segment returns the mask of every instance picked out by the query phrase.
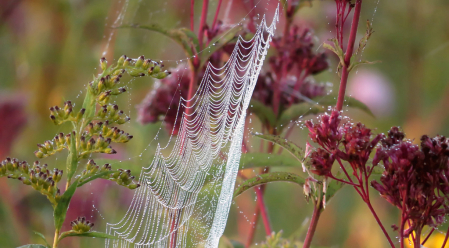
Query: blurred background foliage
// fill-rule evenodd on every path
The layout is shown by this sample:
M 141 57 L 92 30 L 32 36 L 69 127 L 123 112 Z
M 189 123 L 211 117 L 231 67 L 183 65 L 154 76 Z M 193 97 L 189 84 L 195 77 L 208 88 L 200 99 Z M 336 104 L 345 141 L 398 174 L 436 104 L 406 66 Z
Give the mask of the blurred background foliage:
M 154 59 L 184 59 L 184 54 L 175 43 L 158 34 L 140 30 L 120 30 L 110 29 L 126 4 L 124 23 L 158 24 L 168 28 L 189 26 L 189 1 L 183 0 L 132 0 L 128 1 L 120 0 L 0 0 L 0 113 L 0 159 L 10 156 L 33 162 L 35 145 L 53 137 L 56 133 L 65 132 L 64 126 L 56 128 L 49 120 L 49 107 L 70 99 L 76 104 L 81 104 L 86 83 L 99 71 L 98 62 L 104 51 L 109 62 L 124 54 L 134 58 L 141 55 Z M 437 134 L 449 135 L 449 121 L 447 107 L 449 103 L 449 2 L 445 0 L 365 0 L 361 19 L 372 19 L 375 32 L 362 56 L 369 60 L 382 60 L 380 64 L 360 67 L 350 78 L 348 93 L 367 104 L 375 114 L 376 119 L 358 110 L 350 110 L 346 113 L 356 121 L 360 121 L 379 132 L 386 132 L 392 125 L 401 126 L 409 138 L 419 139 L 422 134 L 433 136 Z M 326 247 L 388 247 L 380 229 L 366 207 L 350 187 L 344 187 L 328 205 L 319 223 L 313 244 Z M 38 236 L 33 234 L 34 230 L 44 233 L 50 241 L 53 232 L 52 209 L 43 196 L 25 187 L 19 182 L 0 178 L 0 247 L 14 247 L 22 244 L 39 242 Z M 103 231 L 107 220 L 117 221 L 126 210 L 132 195 L 130 191 L 106 182 L 95 182 L 76 193 L 67 218 L 68 222 L 82 215 L 94 221 L 96 230 Z M 304 199 L 301 188 L 294 184 L 276 183 L 268 186 L 265 199 L 273 229 L 277 231 L 283 230 L 283 237 L 292 236 L 311 215 L 312 209 Z M 105 157 L 115 167 L 128 168 L 138 173 L 141 167 L 147 165 L 155 149 L 155 137 L 162 124 L 142 125 L 132 121 L 123 128 L 135 137 L 129 145 L 118 148 L 118 155 Z M 332 0 L 321 1 L 315 0 L 310 8 L 300 9 L 294 23 L 312 28 L 317 36 L 316 47 L 332 36 L 335 6 Z M 244 242 L 251 226 L 248 222 L 253 213 L 255 202 L 254 192 L 247 192 L 234 201 L 225 234 L 228 238 Z M 128 111 L 132 120 L 136 120 L 136 107 L 151 88 L 152 82 L 144 77 L 129 82 L 129 95 L 119 100 L 120 107 Z M 380 198 L 373 197 L 373 203 L 386 227 L 398 222 L 397 211 Z M 334 93 L 338 88 L 338 76 L 335 72 L 336 60 L 330 54 L 332 69 L 317 76 L 316 81 L 332 82 Z M 222 5 L 227 6 L 232 1 L 231 21 L 237 21 L 247 14 L 242 0 L 225 0 Z M 71 238 L 64 241 L 61 247 L 100 247 L 103 241 Z M 298 128 L 290 138 L 298 144 L 305 144 L 307 132 Z M 65 157 L 52 157 L 47 160 L 48 165 L 63 169 Z M 265 233 L 259 220 L 255 242 L 264 240 Z M 208 19 L 213 19 L 217 1 L 211 0 Z M 158 136 L 158 140 L 166 140 L 168 135 L 163 129 Z M 254 119 L 250 127 L 260 131 L 260 123 Z M 195 11 L 200 14 L 202 1 L 196 1 Z M 176 67 L 176 61 L 166 61 L 166 67 Z M 258 148 L 259 141 L 253 139 L 250 144 Z M 359 35 L 363 35 L 365 26 L 360 24 Z M 264 12 L 265 6 L 258 6 L 260 14 Z M 224 17 L 226 9 L 222 7 L 220 18 Z M 199 14 L 195 16 L 196 28 L 199 21 Z M 438 233 L 434 241 L 443 235 Z M 394 233 L 389 229 L 392 238 Z

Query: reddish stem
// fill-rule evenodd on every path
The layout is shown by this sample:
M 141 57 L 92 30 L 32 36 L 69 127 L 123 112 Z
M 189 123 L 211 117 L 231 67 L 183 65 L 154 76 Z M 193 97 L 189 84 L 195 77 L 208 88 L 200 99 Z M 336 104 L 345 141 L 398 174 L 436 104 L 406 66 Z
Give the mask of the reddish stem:
M 449 226 L 448 229 L 446 233 L 445 239 L 441 247 L 441 248 L 445 248 L 445 246 L 448 240 L 449 236 Z
M 396 248 L 395 247 L 386 230 L 378 217 L 369 200 L 369 198 L 367 202 L 366 202 L 369 208 L 376 220 L 378 224 L 381 228 L 384 234 L 388 240 L 392 248 Z
M 323 206 L 321 200 L 315 204 L 311 221 L 303 246 L 303 248 L 309 248 L 311 244 L 313 238 L 318 222 Z
M 434 231 L 435 229 L 436 228 L 432 228 L 432 229 L 428 235 L 426 237 L 421 244 L 422 245 L 424 245 L 430 237 Z
M 337 106 L 336 105 L 337 110 L 341 111 L 343 106 L 344 99 L 347 82 L 348 77 L 349 73 L 348 69 L 350 65 L 350 60 L 352 56 L 357 32 L 357 29 L 359 21 L 361 10 L 362 0 L 357 0 L 356 2 L 353 20 L 352 23 L 349 39 L 344 61 L 345 62 L 343 66 L 341 79 L 338 97 Z
M 211 28 L 214 32 L 215 31 L 215 27 L 219 12 L 219 11 L 221 7 L 222 0 L 219 0 L 218 3 L 217 8 L 213 22 Z
M 201 17 L 198 36 L 199 45 L 199 49 L 200 51 L 202 50 L 203 40 L 204 30 L 206 26 L 207 13 L 208 9 L 209 0 L 203 0 L 202 12 Z
M 249 232 L 247 241 L 245 245 L 246 248 L 250 247 L 253 241 L 255 235 L 256 227 L 258 220 L 258 218 L 260 213 L 260 209 L 258 204 L 257 204 L 254 211 L 254 215 L 252 219 L 251 225 L 250 232 Z
M 266 235 L 271 235 L 272 231 L 269 220 L 266 206 L 264 200 L 264 198 L 262 190 L 261 191 L 260 187 L 256 187 L 255 189 L 257 197 L 257 203 L 259 207 L 263 222 L 265 227 Z
M 195 0 L 191 0 L 190 13 L 190 28 L 193 33 L 194 30 L 194 4 Z
M 329 174 L 328 177 L 340 182 L 350 185 L 354 186 L 355 187 L 359 187 L 361 186 L 354 183 L 343 180 L 335 177 L 331 174 Z

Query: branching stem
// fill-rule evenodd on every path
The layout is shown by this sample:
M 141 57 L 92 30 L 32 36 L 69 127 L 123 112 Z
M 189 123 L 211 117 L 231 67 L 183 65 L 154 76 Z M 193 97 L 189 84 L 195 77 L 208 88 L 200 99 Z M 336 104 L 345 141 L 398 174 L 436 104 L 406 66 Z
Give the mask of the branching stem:
M 341 80 L 336 108 L 340 111 L 342 110 L 344 99 L 347 82 L 349 73 L 348 69 L 350 65 L 350 60 L 352 56 L 354 48 L 355 40 L 356 38 L 358 25 L 361 11 L 362 0 L 357 0 L 355 6 L 354 15 L 352 23 L 351 28 L 347 49 L 345 55 L 344 63 L 341 76 Z

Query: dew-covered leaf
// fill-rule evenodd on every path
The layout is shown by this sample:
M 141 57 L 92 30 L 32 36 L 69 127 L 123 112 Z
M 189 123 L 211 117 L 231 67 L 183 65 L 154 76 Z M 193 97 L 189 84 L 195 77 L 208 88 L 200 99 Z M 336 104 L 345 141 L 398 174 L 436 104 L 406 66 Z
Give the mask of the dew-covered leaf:
M 129 25 L 122 25 L 116 28 L 132 28 L 148 30 L 157 32 L 166 36 L 170 38 L 181 46 L 188 57 L 192 57 L 193 53 L 192 48 L 193 44 L 190 40 L 188 35 L 183 30 L 177 29 L 166 29 L 163 27 L 157 24 L 143 25 L 136 24 L 133 24 Z
M 234 194 L 234 198 L 246 191 L 254 187 L 273 182 L 290 182 L 298 184 L 302 186 L 304 185 L 305 179 L 302 177 L 296 174 L 288 172 L 273 172 L 269 173 L 261 174 L 249 179 L 244 182 L 235 190 Z
M 266 106 L 261 102 L 257 100 L 253 99 L 251 99 L 249 110 L 251 112 L 255 114 L 259 119 L 262 123 L 267 123 L 271 126 L 274 127 L 276 123 L 276 117 L 273 111 L 270 107 Z
M 90 237 L 97 238 L 114 239 L 118 239 L 118 237 L 111 235 L 107 234 L 107 233 L 91 231 L 82 233 L 78 233 L 74 231 L 69 231 L 61 234 L 60 240 L 64 239 L 64 238 L 73 236 L 82 237 Z
M 257 167 L 290 167 L 301 166 L 297 159 L 293 158 L 290 156 L 262 153 L 247 153 L 241 155 L 240 164 L 239 170 Z
M 322 113 L 328 111 L 328 106 L 335 106 L 337 102 L 337 96 L 330 95 L 325 97 L 320 97 L 312 99 L 313 103 L 306 102 L 295 104 L 283 111 L 278 121 L 277 125 L 278 129 L 281 125 L 284 127 L 288 125 L 292 119 L 294 121 L 303 116 Z M 347 96 L 346 95 L 344 104 L 349 107 L 359 109 L 370 115 L 374 117 L 373 113 L 371 111 L 365 104 L 354 98 Z
M 344 183 L 335 180 L 331 180 L 328 185 L 326 192 L 326 201 L 329 201 L 344 185 Z
M 277 135 L 266 135 L 259 133 L 251 133 L 254 135 L 258 137 L 272 142 L 281 146 L 291 153 L 297 159 L 302 162 L 304 158 L 305 154 L 303 149 L 292 142 L 288 140 Z

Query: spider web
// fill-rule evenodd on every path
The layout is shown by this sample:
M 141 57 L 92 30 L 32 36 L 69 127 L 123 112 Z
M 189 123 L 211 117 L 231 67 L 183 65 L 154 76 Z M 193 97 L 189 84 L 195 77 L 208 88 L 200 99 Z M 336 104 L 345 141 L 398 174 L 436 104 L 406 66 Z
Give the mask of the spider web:
M 166 146 L 157 145 L 155 157 L 150 165 L 142 169 L 139 181 L 142 186 L 136 190 L 128 210 L 123 218 L 117 223 L 107 223 L 107 233 L 119 237 L 120 239 L 106 241 L 106 247 L 178 247 L 190 247 L 195 246 L 216 247 L 225 227 L 232 199 L 233 191 L 239 165 L 246 113 L 254 88 L 278 20 L 279 6 L 275 13 L 272 23 L 268 26 L 264 15 L 253 38 L 247 41 L 240 36 L 227 63 L 219 69 L 209 63 L 197 92 L 190 100 L 181 98 L 180 105 L 187 110 L 176 118 L 181 118 L 178 137 L 172 136 Z M 168 156 L 164 155 L 170 144 L 174 144 Z

